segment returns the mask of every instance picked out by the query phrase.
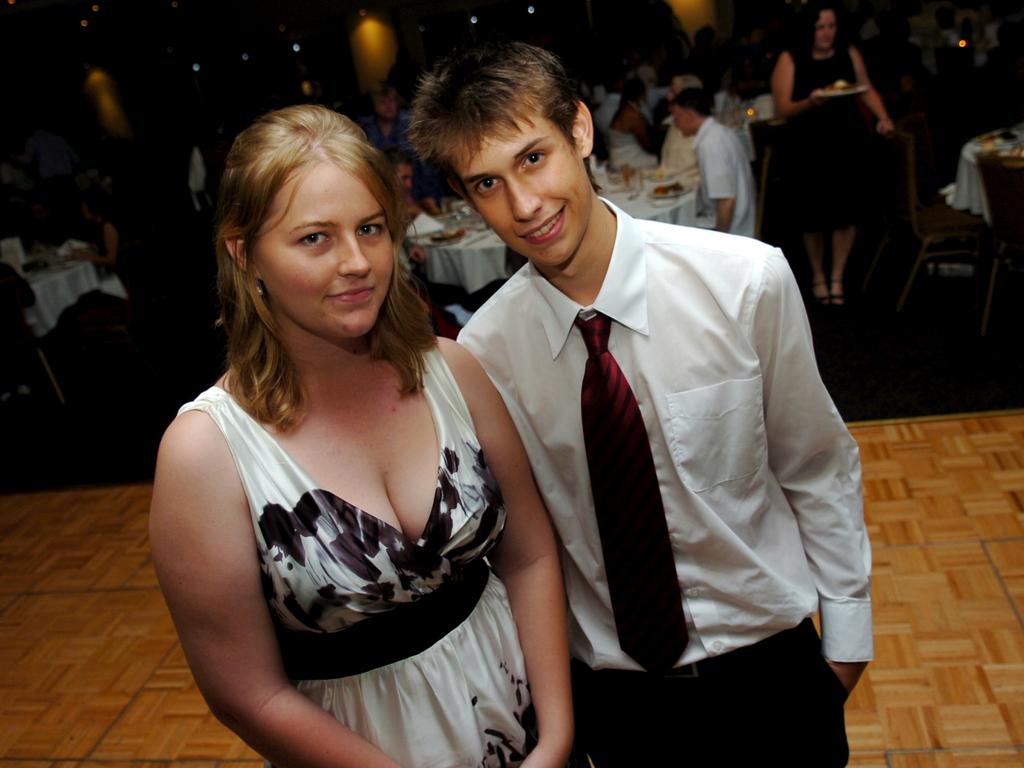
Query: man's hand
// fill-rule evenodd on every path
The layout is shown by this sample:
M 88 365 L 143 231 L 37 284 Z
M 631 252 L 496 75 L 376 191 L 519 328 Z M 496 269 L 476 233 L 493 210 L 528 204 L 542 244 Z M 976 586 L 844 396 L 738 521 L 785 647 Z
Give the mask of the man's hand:
M 867 666 L 867 662 L 839 662 L 826 659 L 827 662 L 846 689 L 848 693 L 851 693 Z

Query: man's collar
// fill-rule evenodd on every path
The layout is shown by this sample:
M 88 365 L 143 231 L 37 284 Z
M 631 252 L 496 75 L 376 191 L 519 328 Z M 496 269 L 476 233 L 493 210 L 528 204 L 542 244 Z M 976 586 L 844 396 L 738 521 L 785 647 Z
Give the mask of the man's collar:
M 601 200 L 617 218 L 616 236 L 612 254 L 602 286 L 592 307 L 626 327 L 645 335 L 649 333 L 647 306 L 647 277 L 642 235 L 635 219 L 602 197 Z M 530 264 L 526 275 L 536 290 L 535 299 L 536 308 L 549 343 L 552 359 L 556 359 L 564 346 L 579 312 L 583 308 L 556 288 Z
M 698 130 L 694 136 L 694 142 L 695 146 L 700 142 L 703 136 L 705 136 L 710 129 L 714 119 L 712 116 L 707 116 L 702 122 Z

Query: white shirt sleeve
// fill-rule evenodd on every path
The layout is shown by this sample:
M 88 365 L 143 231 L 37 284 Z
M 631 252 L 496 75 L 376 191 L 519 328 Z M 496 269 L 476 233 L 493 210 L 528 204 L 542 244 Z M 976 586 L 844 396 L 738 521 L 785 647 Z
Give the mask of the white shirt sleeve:
M 863 516 L 862 484 L 858 449 L 820 379 L 814 355 L 810 329 L 797 284 L 781 252 L 766 260 L 762 290 L 752 317 L 752 337 L 760 358 L 763 378 L 768 460 L 796 516 L 804 549 L 819 595 L 824 656 L 835 661 L 865 661 L 873 657 L 870 587 L 871 551 Z

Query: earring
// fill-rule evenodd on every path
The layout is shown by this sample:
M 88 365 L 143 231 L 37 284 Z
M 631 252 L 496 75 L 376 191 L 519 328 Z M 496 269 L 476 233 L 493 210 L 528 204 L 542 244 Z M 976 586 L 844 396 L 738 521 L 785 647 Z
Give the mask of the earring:
M 257 279 L 256 284 L 256 290 L 259 296 L 262 297 L 265 295 L 265 289 L 262 280 Z

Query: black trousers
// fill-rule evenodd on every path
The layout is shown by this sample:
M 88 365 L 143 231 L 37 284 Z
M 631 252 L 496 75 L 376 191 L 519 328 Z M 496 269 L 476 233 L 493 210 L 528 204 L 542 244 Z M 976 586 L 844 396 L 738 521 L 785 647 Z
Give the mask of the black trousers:
M 748 647 L 699 663 L 669 676 L 618 670 L 593 670 L 574 659 L 572 668 L 577 752 L 588 754 L 596 768 L 633 768 L 639 766 L 688 766 L 716 768 L 781 765 L 803 768 L 828 768 L 846 766 L 849 756 L 843 708 L 848 693 L 821 655 L 819 638 L 810 618 L 801 624 Z

